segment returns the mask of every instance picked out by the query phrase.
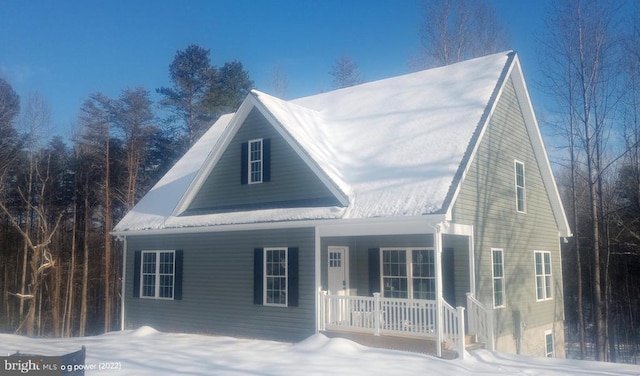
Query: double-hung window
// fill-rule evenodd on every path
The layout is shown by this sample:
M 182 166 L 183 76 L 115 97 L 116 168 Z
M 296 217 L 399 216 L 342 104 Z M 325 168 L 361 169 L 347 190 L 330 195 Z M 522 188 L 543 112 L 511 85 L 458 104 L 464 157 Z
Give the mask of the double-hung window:
M 503 250 L 494 248 L 492 251 L 492 267 L 493 289 L 493 304 L 494 308 L 504 307 L 505 305 L 504 294 L 505 296 L 504 275 L 504 271 Z
M 535 259 L 535 267 L 536 289 L 536 297 L 538 301 L 552 299 L 552 280 L 551 257 L 551 253 L 548 251 L 534 251 Z
M 287 306 L 287 301 L 288 271 L 287 248 L 264 248 L 264 305 Z
M 545 356 L 548 357 L 553 357 L 554 355 L 554 343 L 553 334 L 551 330 L 547 330 L 546 332 L 545 330 Z
M 141 297 L 163 299 L 174 299 L 175 275 L 175 251 L 142 251 L 141 256 L 141 265 L 142 269 L 140 274 L 141 280 Z
M 382 249 L 382 289 L 384 297 L 401 298 L 427 299 L 431 300 L 435 299 L 435 255 L 433 249 Z
M 254 285 L 253 294 L 254 304 L 269 306 L 284 307 L 297 307 L 299 298 L 299 275 L 298 270 L 299 252 L 299 248 L 295 247 L 270 247 L 266 248 L 254 248 Z
M 516 206 L 517 212 L 526 212 L 526 200 L 525 177 L 525 168 L 524 163 L 519 161 L 515 161 L 515 182 L 516 202 Z
M 259 183 L 263 182 L 263 139 L 257 139 L 249 141 L 249 156 L 248 160 L 249 166 L 248 165 L 249 178 L 248 180 L 249 184 Z

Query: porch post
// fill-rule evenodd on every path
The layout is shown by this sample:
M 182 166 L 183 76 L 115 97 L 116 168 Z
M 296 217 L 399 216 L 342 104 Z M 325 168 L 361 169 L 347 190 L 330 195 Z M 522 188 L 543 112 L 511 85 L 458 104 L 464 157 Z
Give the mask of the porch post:
M 443 308 L 442 301 L 443 297 L 442 280 L 442 267 L 441 263 L 442 243 L 442 235 L 441 224 L 437 224 L 435 227 L 434 239 L 435 257 L 435 261 L 436 267 L 435 271 L 436 283 L 436 312 L 437 326 L 436 335 L 437 333 L 436 354 L 438 357 L 442 357 L 442 348 L 444 324 L 443 323 Z
M 475 257 L 474 246 L 475 248 L 474 239 L 474 231 L 472 230 L 471 234 L 468 239 L 469 266 L 470 284 L 469 288 L 473 296 L 477 296 L 478 292 L 476 290 L 475 262 Z

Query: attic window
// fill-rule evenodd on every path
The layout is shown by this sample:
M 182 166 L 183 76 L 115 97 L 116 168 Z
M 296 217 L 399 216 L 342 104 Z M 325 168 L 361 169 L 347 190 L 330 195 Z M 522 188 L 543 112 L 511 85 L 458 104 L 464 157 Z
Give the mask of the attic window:
M 249 169 L 248 167 L 249 175 L 249 184 L 258 183 L 262 183 L 263 179 L 263 140 L 261 139 L 249 141 Z
M 257 184 L 270 181 L 270 139 L 255 139 L 242 143 L 241 158 L 241 184 Z
M 519 161 L 515 161 L 515 179 L 516 201 L 516 206 L 517 212 L 526 213 L 526 200 L 525 177 L 525 168 L 524 163 Z

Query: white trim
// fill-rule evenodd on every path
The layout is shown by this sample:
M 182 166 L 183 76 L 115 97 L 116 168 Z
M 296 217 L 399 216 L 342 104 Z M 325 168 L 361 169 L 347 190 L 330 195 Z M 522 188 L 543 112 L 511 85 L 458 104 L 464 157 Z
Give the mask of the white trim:
M 167 300 L 175 300 L 176 264 L 176 254 L 175 250 L 141 250 L 140 259 L 140 293 L 139 298 L 144 299 Z M 173 254 L 172 284 L 172 293 L 171 297 L 160 297 L 160 253 L 169 253 Z M 144 257 L 145 254 L 156 254 L 154 276 L 155 274 L 155 287 L 154 296 L 148 296 L 144 295 Z
M 320 291 L 322 290 L 321 267 L 322 269 L 321 260 L 321 239 L 317 226 L 314 230 L 315 243 L 314 255 L 315 253 L 315 261 L 314 265 L 315 269 L 315 293 L 316 291 L 315 308 L 316 332 L 317 334 L 325 324 L 321 322 L 322 320 L 322 315 L 320 311 L 322 296 L 321 298 Z
M 492 273 L 492 292 L 493 308 L 497 309 L 506 308 L 506 303 L 505 271 L 504 260 L 504 248 L 491 248 Z M 495 286 L 495 279 L 502 279 L 502 292 L 501 290 L 502 296 L 502 304 L 498 306 L 496 304 L 495 297 L 496 293 Z M 494 271 L 494 266 L 495 262 L 494 255 L 494 251 L 500 251 L 500 261 L 502 269 L 502 277 L 496 277 Z
M 526 168 L 525 163 L 517 159 L 514 159 L 514 184 L 515 202 L 516 212 L 526 214 L 527 210 L 526 175 Z M 520 164 L 522 167 L 522 172 L 523 186 L 522 184 L 523 195 L 522 199 L 523 203 L 523 210 L 520 210 L 518 200 L 519 198 L 518 189 L 520 186 L 518 184 L 518 167 Z
M 438 289 L 437 285 L 438 267 L 437 263 L 438 259 L 435 247 L 382 247 L 379 252 L 380 262 L 380 288 L 381 296 L 385 298 L 384 280 L 385 276 L 384 271 L 384 251 L 404 251 L 405 255 L 406 273 L 404 277 L 407 281 L 407 297 L 402 299 L 414 299 L 413 294 L 413 251 L 421 251 L 425 250 L 434 252 L 434 275 L 433 279 L 435 284 L 436 284 L 434 294 L 437 300 Z M 402 278 L 402 276 L 386 276 L 392 278 L 397 277 Z M 431 301 L 436 299 L 427 299 Z
M 535 288 L 535 292 L 536 302 L 539 302 L 551 300 L 554 298 L 553 287 L 553 271 L 551 255 L 551 251 L 534 250 L 534 266 Z M 543 283 L 542 288 L 543 294 L 543 298 L 541 299 L 538 298 L 538 274 L 536 268 L 536 255 L 541 253 L 542 269 L 542 275 L 541 273 Z M 545 273 L 545 269 L 544 254 L 549 254 L 549 268 L 550 270 L 548 275 L 551 284 L 550 289 L 550 296 L 547 296 L 547 285 L 546 280 L 547 274 Z
M 444 219 L 444 215 L 432 215 L 428 216 L 402 217 L 388 217 L 353 219 L 342 219 L 321 221 L 317 222 L 322 237 L 331 236 L 355 236 L 378 235 L 399 235 L 422 234 L 429 234 L 433 233 L 433 226 Z
M 125 305 L 126 299 L 126 286 L 127 252 L 127 238 L 126 235 L 123 239 L 123 251 L 122 264 L 121 287 L 121 331 L 125 331 L 125 317 L 126 303 Z
M 289 247 L 264 247 L 263 250 L 263 306 L 284 307 L 288 307 L 289 289 L 288 290 L 289 276 L 289 267 L 288 263 L 289 257 Z M 272 251 L 284 251 L 285 251 L 285 291 L 285 304 L 269 303 L 267 301 L 267 252 Z
M 110 232 L 115 236 L 123 236 L 200 233 L 210 233 L 232 231 L 267 230 L 317 227 L 321 236 L 366 235 L 392 235 L 415 234 L 430 234 L 434 231 L 432 226 L 443 221 L 445 215 L 438 214 L 434 215 L 393 217 L 362 218 L 352 219 L 320 219 L 289 221 L 247 223 L 209 226 L 179 227 Z M 473 226 L 455 224 L 450 227 L 451 231 L 444 231 L 444 233 L 460 235 L 469 235 Z
M 469 270 L 470 282 L 469 291 L 473 293 L 475 296 L 479 296 L 478 291 L 476 291 L 476 280 L 475 257 L 475 251 L 474 247 L 475 247 L 474 235 L 472 233 L 468 238 L 468 242 L 469 264 Z
M 521 106 L 521 110 L 526 128 L 533 148 L 536 159 L 558 228 L 560 237 L 573 237 L 561 199 L 538 124 L 535 115 L 532 104 L 519 60 L 518 55 L 514 53 L 514 58 L 508 66 L 507 71 L 502 82 L 498 82 L 499 87 L 492 103 L 487 104 L 488 112 L 483 123 L 479 124 L 480 132 L 474 144 L 468 160 L 464 161 L 465 165 L 446 211 L 447 220 L 452 219 L 452 211 L 466 177 L 477 154 L 478 149 L 494 113 L 508 79 L 511 78 L 515 89 L 517 99 Z
M 517 53 L 514 58 L 513 71 L 511 74 L 512 80 L 521 108 L 522 112 L 540 172 L 549 198 L 559 231 L 559 237 L 573 237 L 562 202 L 543 140 L 541 132 L 538 124 L 519 60 Z
M 253 101 L 254 105 L 269 122 L 274 128 L 320 180 L 325 186 L 335 197 L 343 207 L 349 206 L 349 197 L 327 174 L 296 140 L 292 136 L 271 112 L 267 106 L 252 93 L 248 95 Z
M 511 74 L 514 64 L 515 58 L 510 62 L 507 60 L 508 65 L 506 74 L 500 77 L 501 80 L 495 84 L 501 86 L 495 88 L 497 89 L 496 93 L 491 98 L 492 102 L 487 105 L 488 112 L 483 122 L 478 124 L 480 132 L 475 140 L 471 139 L 470 142 L 474 141 L 473 147 L 468 159 L 461 162 L 466 164 L 465 165 L 461 175 L 457 182 L 454 193 L 452 197 L 446 212 L 448 219 L 452 218 L 452 211 L 456 201 L 461 191 L 462 186 L 474 160 L 475 160 L 478 150 L 490 123 L 493 115 L 496 109 L 505 87 L 506 83 Z
M 251 102 L 245 99 L 236 113 L 232 115 L 231 120 L 225 125 L 225 128 L 216 143 L 211 148 L 209 155 L 208 155 L 171 214 L 171 216 L 176 216 L 186 210 L 191 203 L 213 169 L 218 162 L 236 134 L 241 125 L 245 120 L 254 106 Z M 215 122 L 214 126 L 219 122 Z
M 264 141 L 262 137 L 257 139 L 252 139 L 247 141 L 247 184 L 259 184 L 263 183 L 264 177 Z M 260 179 L 255 181 L 252 180 L 252 164 L 257 162 L 261 163 L 260 164 Z M 255 161 L 251 159 L 252 154 L 251 145 L 256 143 L 260 145 L 260 158 Z

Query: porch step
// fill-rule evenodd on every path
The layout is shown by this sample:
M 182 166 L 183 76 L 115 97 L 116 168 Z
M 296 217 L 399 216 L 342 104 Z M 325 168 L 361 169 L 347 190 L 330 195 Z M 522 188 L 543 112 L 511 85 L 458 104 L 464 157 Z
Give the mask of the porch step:
M 430 356 L 437 356 L 436 347 L 436 342 L 432 340 L 412 337 L 405 337 L 385 335 L 377 336 L 370 334 L 336 331 L 324 331 L 323 334 L 330 338 L 345 338 L 365 346 L 386 349 L 426 354 Z M 458 357 L 457 353 L 449 349 L 443 344 L 442 353 L 442 359 L 454 359 Z
M 472 351 L 480 349 L 484 349 L 486 348 L 486 344 L 482 343 L 478 343 L 476 340 L 476 336 L 474 335 L 466 335 L 465 338 L 465 347 L 466 351 Z

